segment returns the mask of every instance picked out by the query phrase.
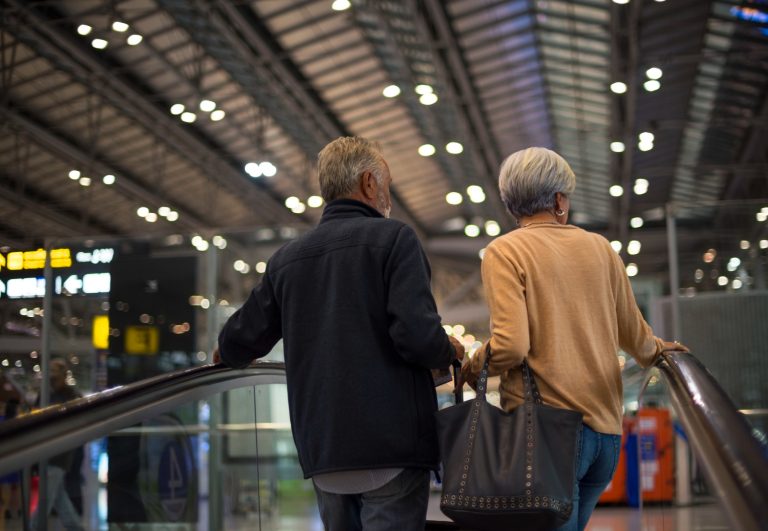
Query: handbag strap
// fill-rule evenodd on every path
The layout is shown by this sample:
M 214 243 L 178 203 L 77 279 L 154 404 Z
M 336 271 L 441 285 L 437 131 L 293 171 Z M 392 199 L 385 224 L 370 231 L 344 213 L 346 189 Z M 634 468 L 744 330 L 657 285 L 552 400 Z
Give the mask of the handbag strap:
M 522 373 L 524 388 L 524 397 L 526 403 L 531 403 L 542 404 L 542 400 L 533 373 L 528 364 L 527 359 L 524 359 L 522 363 Z M 489 368 L 489 364 L 492 354 L 489 340 L 486 349 L 486 356 L 477 385 L 477 398 L 485 400 L 486 394 Z

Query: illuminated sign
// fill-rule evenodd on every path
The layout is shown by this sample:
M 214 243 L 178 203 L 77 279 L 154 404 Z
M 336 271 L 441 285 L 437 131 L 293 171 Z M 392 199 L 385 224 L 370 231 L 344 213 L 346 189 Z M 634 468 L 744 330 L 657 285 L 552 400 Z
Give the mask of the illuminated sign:
M 101 263 L 106 264 L 111 263 L 115 253 L 114 249 L 110 248 L 103 248 L 101 249 L 97 249 L 90 251 L 81 251 L 76 253 L 75 258 L 78 263 L 86 263 L 97 264 Z
M 95 348 L 105 350 L 109 348 L 109 318 L 105 315 L 98 315 L 93 317 L 92 328 L 92 341 Z
M 125 326 L 125 352 L 131 354 L 153 354 L 158 352 L 159 342 L 159 329 L 154 326 Z
M 33 251 L 18 251 L 7 253 L 7 256 L 0 255 L 0 271 L 4 267 L 9 270 L 14 271 L 25 270 L 42 269 L 45 267 L 46 255 L 46 251 L 42 249 L 38 249 Z M 61 248 L 51 250 L 51 266 L 54 268 L 60 268 L 71 267 L 72 263 L 71 252 L 69 248 Z
M 67 294 L 104 294 L 109 293 L 111 284 L 111 273 L 89 273 L 80 275 L 55 276 L 54 281 L 54 291 L 56 295 Z M 4 283 L 0 280 L 0 297 L 5 293 L 10 299 L 41 298 L 45 293 L 45 279 L 41 277 L 10 278 Z

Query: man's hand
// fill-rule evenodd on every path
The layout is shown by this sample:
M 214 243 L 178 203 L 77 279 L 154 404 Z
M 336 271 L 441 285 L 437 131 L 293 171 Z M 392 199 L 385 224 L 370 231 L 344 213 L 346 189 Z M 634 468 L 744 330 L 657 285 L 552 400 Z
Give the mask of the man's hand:
M 463 345 L 453 336 L 449 336 L 449 339 L 454 349 L 456 354 L 455 359 L 459 360 L 463 360 L 465 354 L 465 350 Z
M 664 341 L 663 344 L 663 351 L 671 351 L 690 352 L 690 349 L 686 346 L 676 341 L 672 342 Z

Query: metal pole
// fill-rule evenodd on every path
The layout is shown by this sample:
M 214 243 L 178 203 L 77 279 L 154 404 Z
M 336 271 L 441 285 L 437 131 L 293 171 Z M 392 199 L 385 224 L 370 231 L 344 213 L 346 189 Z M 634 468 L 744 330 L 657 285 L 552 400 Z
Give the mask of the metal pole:
M 223 522 L 221 475 L 221 460 L 222 444 L 218 427 L 222 421 L 221 409 L 222 405 L 221 394 L 217 394 L 210 397 L 209 402 L 210 412 L 209 421 L 208 484 L 207 500 L 208 504 L 208 529 L 212 531 L 222 528 Z M 211 244 L 205 258 L 205 292 L 210 302 L 206 317 L 206 337 L 204 341 L 209 363 L 212 363 L 213 350 L 217 342 L 218 322 L 217 287 L 218 259 L 219 248 Z
M 672 336 L 674 340 L 681 340 L 681 330 L 679 300 L 679 271 L 676 221 L 675 217 L 676 213 L 673 203 L 668 203 L 666 207 L 667 216 L 666 217 L 669 271 L 670 292 L 672 331 Z
M 50 376 L 51 346 L 51 330 L 53 319 L 52 301 L 54 286 L 51 259 L 51 251 L 55 242 L 51 240 L 46 240 L 45 246 L 44 279 L 45 286 L 43 302 L 43 310 L 42 341 L 40 357 L 40 371 L 42 376 L 39 399 L 39 407 L 44 408 L 50 404 Z M 47 460 L 42 460 L 39 465 L 38 474 L 38 501 L 36 527 L 40 530 L 47 530 L 48 500 L 48 493 Z

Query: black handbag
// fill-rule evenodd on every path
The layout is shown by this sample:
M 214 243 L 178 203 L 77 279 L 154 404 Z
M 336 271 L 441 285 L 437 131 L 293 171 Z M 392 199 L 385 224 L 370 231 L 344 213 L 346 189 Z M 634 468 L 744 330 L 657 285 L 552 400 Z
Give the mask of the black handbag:
M 478 381 L 476 398 L 436 412 L 438 436 L 443 465 L 443 486 L 440 505 L 441 511 L 461 526 L 486 531 L 551 530 L 566 523 L 572 511 L 572 500 L 576 471 L 578 446 L 583 417 L 581 413 L 543 405 L 532 372 L 525 360 L 522 366 L 525 402 L 510 413 L 505 412 L 485 400 L 490 353 L 490 346 Z

